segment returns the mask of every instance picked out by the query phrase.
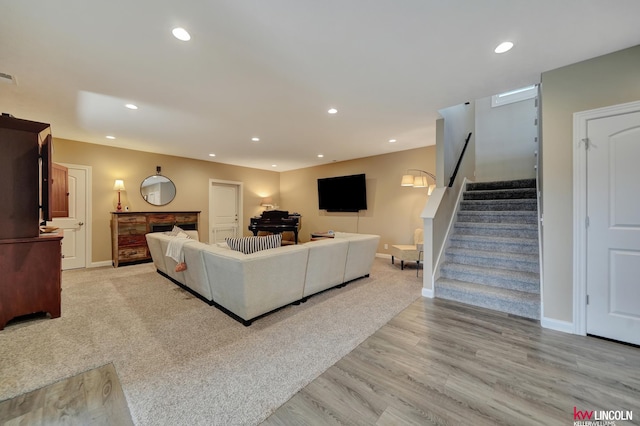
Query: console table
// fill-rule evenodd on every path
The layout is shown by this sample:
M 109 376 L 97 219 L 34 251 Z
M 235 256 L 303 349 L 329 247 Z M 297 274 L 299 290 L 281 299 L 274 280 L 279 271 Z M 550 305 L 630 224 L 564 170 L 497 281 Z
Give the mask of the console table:
M 171 212 L 112 212 L 111 226 L 112 242 L 112 266 L 117 267 L 121 264 L 130 264 L 148 262 L 152 261 L 146 241 L 146 233 L 170 231 L 174 225 L 186 230 L 198 230 L 199 222 L 199 211 L 175 211 Z
M 4 328 L 8 321 L 19 316 L 40 312 L 48 312 L 53 319 L 61 316 L 61 262 L 62 254 L 61 247 L 62 233 L 57 234 L 44 234 L 38 237 L 7 239 L 0 240 L 0 270 L 2 274 L 0 281 L 0 331 Z

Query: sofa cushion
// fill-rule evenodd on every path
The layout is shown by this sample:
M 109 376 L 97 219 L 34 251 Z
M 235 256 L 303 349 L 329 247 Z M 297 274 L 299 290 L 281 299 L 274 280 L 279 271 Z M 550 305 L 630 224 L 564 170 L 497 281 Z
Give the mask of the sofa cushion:
M 281 246 L 282 236 L 281 234 L 272 234 L 274 235 L 233 238 L 226 238 L 225 240 L 228 246 L 232 249 L 246 254 L 250 254 L 259 251 L 279 247 Z

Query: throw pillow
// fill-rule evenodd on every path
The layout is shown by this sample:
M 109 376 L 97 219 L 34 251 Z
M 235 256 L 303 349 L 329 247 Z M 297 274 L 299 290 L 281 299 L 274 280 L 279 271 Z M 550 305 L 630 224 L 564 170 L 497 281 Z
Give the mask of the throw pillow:
M 191 238 L 183 229 L 179 227 L 174 225 L 171 231 L 165 231 L 164 234 L 173 237 L 178 236 L 182 237 Z
M 262 250 L 280 247 L 282 239 L 282 234 L 272 234 L 274 235 L 233 238 L 226 238 L 225 240 L 228 246 L 232 249 L 246 254 L 250 254 Z

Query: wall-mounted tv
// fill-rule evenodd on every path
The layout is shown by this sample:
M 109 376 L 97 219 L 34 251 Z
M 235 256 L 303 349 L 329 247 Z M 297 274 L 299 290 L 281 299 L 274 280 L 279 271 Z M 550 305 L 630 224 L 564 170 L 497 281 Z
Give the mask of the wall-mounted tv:
M 318 186 L 318 197 L 319 209 L 331 212 L 355 212 L 367 209 L 366 185 L 365 174 L 352 175 L 327 178 L 320 178 L 317 180 Z

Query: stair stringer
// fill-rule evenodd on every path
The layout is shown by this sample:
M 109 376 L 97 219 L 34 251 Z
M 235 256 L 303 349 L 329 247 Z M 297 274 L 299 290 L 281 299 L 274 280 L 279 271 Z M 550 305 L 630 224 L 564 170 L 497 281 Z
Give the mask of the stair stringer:
M 455 206 L 449 219 L 449 223 L 443 243 L 436 259 L 436 262 L 433 268 L 432 282 L 432 286 L 435 295 L 435 282 L 441 276 L 440 271 L 442 262 L 445 256 L 445 252 L 449 247 L 451 243 L 451 239 L 458 214 L 466 187 L 468 183 L 472 183 L 475 182 L 470 180 L 465 176 L 458 192 Z
M 543 242 L 542 237 L 543 215 L 541 203 L 541 189 L 539 175 L 539 158 L 538 151 L 535 151 L 536 159 L 536 192 L 537 214 L 538 246 L 539 268 L 540 299 L 540 319 L 545 318 L 544 313 L 544 299 L 543 294 L 544 290 L 543 265 Z

